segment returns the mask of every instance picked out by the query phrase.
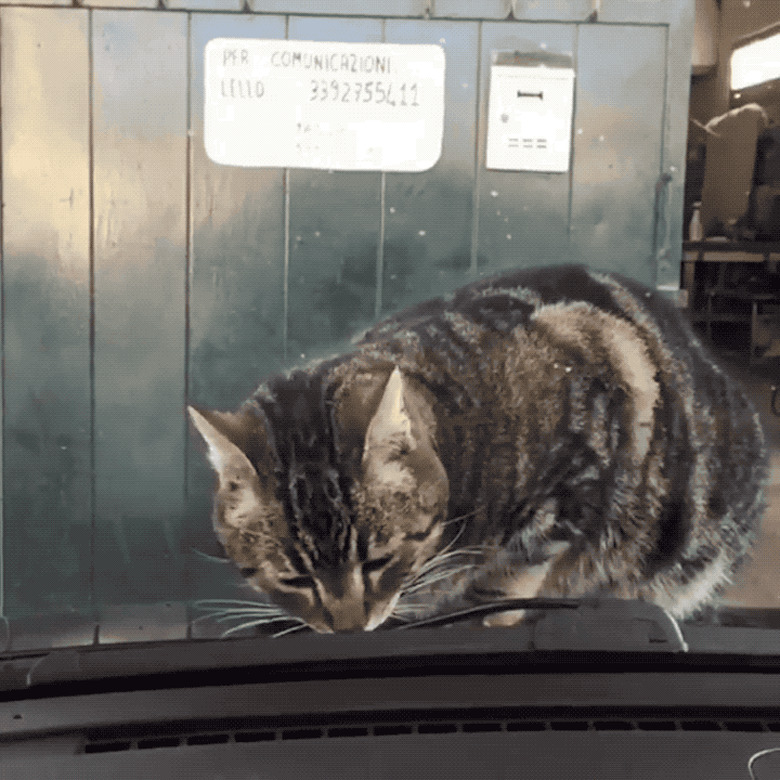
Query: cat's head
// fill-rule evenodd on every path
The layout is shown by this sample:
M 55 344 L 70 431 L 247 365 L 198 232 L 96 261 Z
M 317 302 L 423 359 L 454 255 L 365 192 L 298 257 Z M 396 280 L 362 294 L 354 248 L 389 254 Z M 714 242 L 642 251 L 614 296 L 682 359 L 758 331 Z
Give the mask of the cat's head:
M 250 583 L 289 613 L 319 632 L 373 630 L 390 616 L 403 590 L 440 547 L 449 495 L 447 475 L 436 450 L 436 424 L 430 400 L 422 387 L 395 368 L 353 375 L 328 399 L 300 372 L 290 379 L 277 381 L 272 394 L 234 414 L 189 408 L 192 421 L 208 445 L 208 457 L 218 476 L 214 523 L 221 543 Z

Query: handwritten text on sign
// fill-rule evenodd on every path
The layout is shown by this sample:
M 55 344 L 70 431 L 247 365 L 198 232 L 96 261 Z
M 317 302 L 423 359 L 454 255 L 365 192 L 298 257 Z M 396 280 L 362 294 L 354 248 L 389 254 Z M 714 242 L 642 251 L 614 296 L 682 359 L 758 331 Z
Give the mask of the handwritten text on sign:
M 283 167 L 346 170 L 422 171 L 433 167 L 441 153 L 444 111 L 444 51 L 438 46 L 218 38 L 208 42 L 205 51 L 205 145 L 208 157 L 220 164 L 254 167 Z

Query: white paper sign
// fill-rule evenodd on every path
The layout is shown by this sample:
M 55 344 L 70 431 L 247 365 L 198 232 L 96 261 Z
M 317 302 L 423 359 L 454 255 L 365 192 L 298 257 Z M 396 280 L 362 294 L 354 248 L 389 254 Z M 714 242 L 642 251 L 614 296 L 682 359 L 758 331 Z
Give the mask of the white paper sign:
M 307 168 L 341 170 L 423 171 L 432 167 L 440 157 L 443 131 L 445 57 L 441 46 L 216 38 L 208 42 L 205 49 L 205 146 L 208 156 L 216 163 L 239 166 Z
M 486 164 L 489 169 L 553 172 L 565 172 L 569 167 L 573 105 L 574 70 L 570 68 L 492 65 L 490 79 Z

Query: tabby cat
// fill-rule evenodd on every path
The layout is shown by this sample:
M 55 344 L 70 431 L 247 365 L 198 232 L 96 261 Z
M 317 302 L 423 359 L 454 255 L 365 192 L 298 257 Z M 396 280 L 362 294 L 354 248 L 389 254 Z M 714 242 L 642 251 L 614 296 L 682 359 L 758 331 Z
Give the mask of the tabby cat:
M 444 298 L 416 305 L 372 328 L 350 353 L 269 379 L 235 414 L 190 408 L 191 419 L 208 445 L 208 456 L 218 475 L 214 523 L 221 544 L 249 582 L 285 615 L 320 632 L 372 630 L 392 617 L 407 621 L 502 598 L 602 594 L 652 601 L 682 619 L 715 600 L 751 547 L 761 514 L 766 455 L 757 415 L 739 389 L 714 362 L 673 305 L 635 281 L 574 266 L 523 270 L 471 284 Z

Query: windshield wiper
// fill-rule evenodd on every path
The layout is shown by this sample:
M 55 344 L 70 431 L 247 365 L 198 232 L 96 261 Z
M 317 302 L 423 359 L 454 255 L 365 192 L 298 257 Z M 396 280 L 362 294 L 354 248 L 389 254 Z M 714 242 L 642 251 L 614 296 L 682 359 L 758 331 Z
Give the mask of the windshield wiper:
M 441 627 L 485 617 L 497 613 L 513 610 L 539 611 L 525 618 L 533 627 L 533 649 L 546 650 L 576 650 L 686 652 L 688 647 L 677 621 L 663 608 L 647 602 L 594 597 L 580 599 L 562 598 L 558 599 L 532 598 L 503 600 L 403 625 L 395 630 Z
M 512 610 L 532 610 L 577 609 L 582 603 L 581 599 L 565 598 L 519 598 L 515 599 L 504 599 L 457 611 L 402 624 L 393 630 L 404 630 L 422 628 L 442 627 L 465 622 Z

